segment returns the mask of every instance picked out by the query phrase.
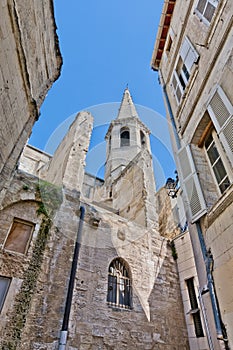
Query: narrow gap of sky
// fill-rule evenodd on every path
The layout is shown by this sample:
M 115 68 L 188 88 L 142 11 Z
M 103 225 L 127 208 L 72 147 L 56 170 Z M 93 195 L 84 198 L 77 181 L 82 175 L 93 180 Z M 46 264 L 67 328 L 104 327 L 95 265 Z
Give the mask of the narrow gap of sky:
M 29 144 L 46 151 L 46 146 L 53 132 L 69 117 L 79 111 L 92 109 L 94 118 L 98 120 L 92 107 L 121 101 L 124 89 L 128 85 L 135 104 L 141 105 L 165 116 L 161 87 L 158 82 L 157 74 L 149 67 L 164 0 L 127 1 L 119 0 L 114 2 L 107 0 L 96 1 L 92 0 L 81 1 L 71 0 L 67 3 L 63 1 L 55 0 L 55 15 L 60 46 L 63 59 L 63 65 L 60 78 L 53 85 L 41 108 L 41 117 L 34 127 Z M 163 144 L 160 148 L 157 141 L 156 150 L 152 150 L 164 170 L 164 176 L 170 176 L 174 169 L 174 165 L 170 151 L 170 145 L 164 147 L 168 149 L 166 157 L 164 154 Z M 103 129 L 99 128 L 92 136 L 104 140 Z M 104 116 L 109 122 L 116 117 L 116 114 Z M 163 124 L 162 133 L 168 133 L 167 128 Z M 156 119 L 153 128 L 157 128 Z M 161 163 L 165 156 L 165 164 Z M 100 126 L 99 119 L 96 126 Z M 157 133 L 155 138 L 160 139 Z M 105 109 L 105 113 L 110 113 Z

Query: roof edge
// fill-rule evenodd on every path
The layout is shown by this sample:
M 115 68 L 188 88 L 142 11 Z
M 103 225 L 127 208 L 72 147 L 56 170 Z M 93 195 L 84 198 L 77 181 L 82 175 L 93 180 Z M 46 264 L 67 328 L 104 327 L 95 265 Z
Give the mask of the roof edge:
M 150 65 L 153 70 L 158 71 L 160 63 L 164 48 L 163 49 L 159 49 L 160 43 L 161 45 L 162 34 L 165 24 L 165 19 L 170 18 L 170 20 L 168 20 L 168 28 L 170 27 L 170 23 L 174 9 L 176 1 L 177 0 L 165 0 L 164 3 L 161 15 L 157 34 L 153 51 Z M 161 55 L 161 57 L 159 57 L 159 52 Z

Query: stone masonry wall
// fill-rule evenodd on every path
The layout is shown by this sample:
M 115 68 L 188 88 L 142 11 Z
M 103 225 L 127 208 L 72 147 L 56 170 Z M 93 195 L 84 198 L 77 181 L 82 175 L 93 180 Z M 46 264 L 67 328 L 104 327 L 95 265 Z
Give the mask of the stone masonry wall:
M 27 174 L 18 172 L 13 179 L 3 202 L 3 208 L 0 213 L 1 228 L 0 233 L 0 275 L 12 278 L 1 315 L 0 326 L 0 350 L 26 349 L 28 350 L 37 349 L 37 343 L 46 344 L 50 346 L 57 346 L 64 308 L 66 294 L 71 265 L 71 257 L 73 253 L 74 242 L 77 232 L 80 202 L 78 192 L 74 190 L 69 192 L 46 182 L 38 181 L 38 179 Z M 14 217 L 32 222 L 35 226 L 28 250 L 24 255 L 4 249 L 4 242 L 6 238 Z
M 0 163 L 1 181 L 0 190 L 8 186 L 12 172 L 15 168 L 20 155 L 31 133 L 33 125 L 39 116 L 39 108 L 48 90 L 59 75 L 62 61 L 59 49 L 53 10 L 53 4 L 52 0 L 39 1 L 25 0 L 3 0 L 0 6 L 0 43 L 1 47 L 0 56 L 0 84 L 1 88 L 0 107 L 1 124 L 0 145 L 1 152 L 0 157 Z M 4 197 L 4 191 L 2 191 L 0 199 Z
M 174 349 L 178 350 L 189 349 L 178 280 L 176 264 L 171 255 L 171 251 L 167 244 L 166 239 L 162 238 L 153 230 L 148 230 L 136 224 L 97 207 L 86 207 L 86 216 L 82 239 L 82 244 L 72 307 L 68 345 L 70 349 L 76 350 L 101 349 L 137 349 L 145 350 Z M 108 269 L 110 262 L 117 256 L 122 258 L 128 263 L 132 275 L 133 291 L 133 305 L 132 310 L 120 309 L 108 306 L 106 301 L 107 293 Z M 98 227 L 92 225 L 93 217 L 99 221 Z
M 222 319 L 227 328 L 227 333 L 231 344 L 233 344 L 233 330 L 231 326 L 233 323 L 233 302 L 232 295 L 233 277 L 232 273 L 233 255 L 233 240 L 232 236 L 233 222 L 233 205 L 232 201 L 233 195 L 233 187 L 231 193 L 222 203 L 222 210 L 220 204 L 215 211 L 208 216 L 209 226 L 206 231 L 206 243 L 208 247 L 211 247 L 211 251 L 214 259 L 213 273 L 216 289 L 216 291 L 222 313 Z M 219 220 L 215 220 L 217 216 Z
M 80 193 L 76 189 L 81 189 L 84 173 L 84 165 L 92 124 L 92 118 L 89 113 L 84 113 L 74 122 L 75 128 L 68 134 L 71 138 L 64 149 L 68 150 L 66 159 L 59 159 L 59 151 L 55 156 L 54 161 L 58 160 L 57 165 L 61 171 L 59 160 L 64 162 L 64 171 L 61 177 L 61 183 L 53 183 L 40 179 L 34 175 L 30 175 L 23 171 L 16 171 L 5 194 L 0 214 L 1 225 L 0 236 L 1 247 L 0 254 L 1 275 L 12 279 L 3 310 L 3 317 L 0 322 L 1 329 L 0 338 L 0 348 L 6 350 L 16 350 L 22 349 L 26 350 L 38 349 L 41 345 L 47 349 L 57 346 L 63 316 L 65 301 L 71 266 L 71 260 L 79 221 Z M 36 224 L 32 239 L 29 243 L 29 250 L 24 254 L 18 254 L 4 249 L 4 242 L 14 217 L 26 220 Z M 33 159 L 37 158 L 33 150 Z M 82 128 L 78 127 L 81 119 Z
M 155 199 L 155 184 L 151 157 L 148 151 L 144 150 L 137 155 L 122 172 L 120 176 L 113 182 L 112 187 L 113 197 L 112 202 L 113 208 L 119 210 L 120 215 L 141 225 L 147 226 L 148 227 L 155 226 L 157 222 L 157 217 Z
M 40 272 L 48 239 L 48 234 L 51 223 L 51 207 L 53 211 L 59 206 L 61 198 L 56 188 L 47 185 L 43 189 L 43 200 L 45 204 L 45 194 L 48 190 L 47 197 L 47 207 L 42 203 L 41 196 L 42 187 L 39 189 L 38 179 L 29 175 L 19 172 L 14 177 L 6 194 L 2 203 L 2 209 L 0 212 L 0 221 L 1 225 L 0 236 L 0 272 L 1 276 L 11 278 L 11 282 L 3 308 L 1 315 L 0 336 L 0 349 L 18 349 L 18 348 L 27 317 L 30 312 L 31 301 L 36 295 L 35 291 L 38 277 Z M 24 253 L 18 253 L 10 249 L 5 249 L 4 244 L 14 218 L 28 221 L 34 224 L 32 235 L 28 242 L 28 250 Z
M 71 350 L 98 349 L 156 349 L 181 350 L 188 349 L 187 338 L 176 267 L 166 240 L 158 235 L 154 230 L 144 228 L 104 209 L 85 204 L 86 214 L 80 254 L 70 320 L 68 345 Z M 4 317 L 1 321 L 1 345 L 4 350 L 16 345 L 13 349 L 35 350 L 44 349 L 53 350 L 57 348 L 63 315 L 75 238 L 77 233 L 80 201 L 78 191 L 63 190 L 62 202 L 54 217 L 49 214 L 49 206 L 45 206 L 46 212 L 42 213 L 42 209 L 38 201 L 38 187 L 35 187 L 35 179 L 19 173 L 14 179 L 9 195 L 5 197 L 5 209 L 1 212 L 3 225 L 1 235 L 2 242 L 7 233 L 7 224 L 16 215 L 37 224 L 28 253 L 24 256 L 12 253 L 3 260 L 1 274 L 10 275 L 13 279 L 4 307 Z M 112 259 L 118 256 L 122 257 L 128 264 L 131 270 L 133 286 L 133 310 L 121 310 L 108 307 L 106 300 L 108 267 Z M 41 227 L 43 227 L 43 217 L 49 220 L 48 234 L 39 259 L 39 266 L 33 285 L 29 284 L 31 273 L 37 267 L 32 264 L 35 254 L 36 242 L 41 242 Z M 22 312 L 23 318 L 17 316 L 18 307 Z M 43 192 L 42 183 L 39 192 Z M 28 287 L 31 292 L 28 297 Z M 7 254 L 3 249 L 2 254 Z
M 47 170 L 44 174 L 44 176 L 48 181 L 67 188 L 81 191 L 84 178 L 85 157 L 88 150 L 93 124 L 93 116 L 88 112 L 79 112 L 69 129 L 69 130 L 57 148 L 51 161 L 48 165 Z

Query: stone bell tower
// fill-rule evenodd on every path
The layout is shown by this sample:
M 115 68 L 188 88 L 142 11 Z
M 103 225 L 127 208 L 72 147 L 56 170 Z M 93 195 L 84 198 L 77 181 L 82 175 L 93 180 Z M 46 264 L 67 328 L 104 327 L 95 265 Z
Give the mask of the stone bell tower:
M 129 219 L 145 227 L 156 226 L 157 222 L 157 216 L 155 208 L 155 182 L 150 144 L 150 131 L 140 120 L 128 88 L 126 88 L 123 95 L 117 118 L 111 122 L 105 138 L 107 151 L 106 152 L 105 184 L 106 196 L 113 209 L 116 209 L 122 217 Z
M 151 134 L 149 130 L 140 120 L 128 88 L 126 88 L 123 95 L 117 118 L 111 122 L 105 138 L 107 145 L 105 176 L 105 181 L 109 183 L 118 177 L 123 170 L 135 157 L 140 152 L 146 148 L 151 155 L 149 134 Z

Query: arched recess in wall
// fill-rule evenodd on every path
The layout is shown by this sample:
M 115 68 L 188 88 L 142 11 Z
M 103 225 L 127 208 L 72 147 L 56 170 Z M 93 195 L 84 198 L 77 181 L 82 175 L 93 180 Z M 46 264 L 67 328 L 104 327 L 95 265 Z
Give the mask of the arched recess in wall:
M 132 307 L 132 280 L 130 270 L 128 265 L 124 259 L 119 257 L 114 259 L 113 259 L 109 266 L 108 273 L 108 282 L 107 301 L 109 306 L 131 309 Z
M 125 127 L 123 127 L 122 129 L 121 127 L 120 134 L 120 145 L 121 147 L 130 146 L 130 133 L 129 128 Z

